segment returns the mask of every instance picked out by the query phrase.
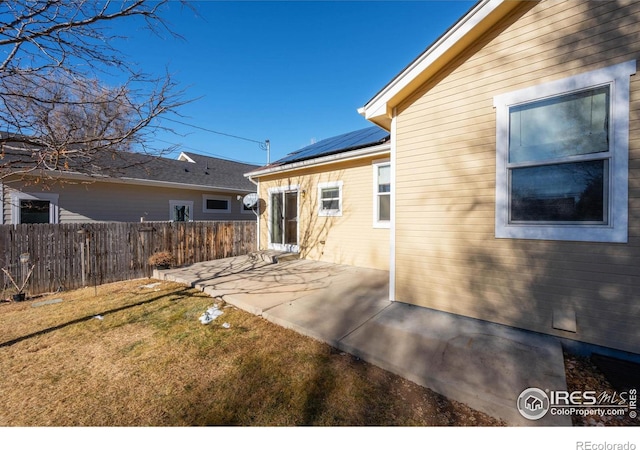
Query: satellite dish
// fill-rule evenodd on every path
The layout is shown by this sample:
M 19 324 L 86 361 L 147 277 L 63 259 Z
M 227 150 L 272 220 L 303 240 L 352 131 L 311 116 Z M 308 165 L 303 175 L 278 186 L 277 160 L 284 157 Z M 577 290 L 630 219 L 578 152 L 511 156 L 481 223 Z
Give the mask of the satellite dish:
M 259 197 L 257 193 L 252 193 L 245 195 L 242 200 L 245 207 L 249 209 L 255 209 L 258 205 L 259 201 Z

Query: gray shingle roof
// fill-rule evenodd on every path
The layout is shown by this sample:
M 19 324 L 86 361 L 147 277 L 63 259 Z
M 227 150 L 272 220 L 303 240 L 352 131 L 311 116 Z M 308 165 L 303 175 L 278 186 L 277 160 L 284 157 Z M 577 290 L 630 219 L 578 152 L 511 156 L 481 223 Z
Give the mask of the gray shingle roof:
M 197 166 L 196 175 L 199 171 L 204 183 L 212 176 L 221 183 L 224 187 L 241 189 L 249 191 L 256 191 L 256 186 L 244 177 L 244 173 L 257 169 L 258 165 L 247 164 L 219 158 L 211 157 L 189 152 L 182 152 L 196 163 L 186 163 L 191 165 L 186 168 Z
M 244 177 L 244 173 L 253 170 L 259 166 L 190 153 L 185 153 L 193 162 L 186 161 L 132 152 L 112 152 L 105 151 L 96 154 L 84 161 L 80 158 L 69 160 L 67 169 L 58 171 L 63 178 L 65 173 L 78 173 L 91 176 L 166 182 L 251 192 L 256 190 L 256 186 Z M 34 157 L 31 151 L 17 146 L 5 147 L 4 157 L 0 161 L 0 170 L 8 168 L 16 169 L 20 166 L 29 167 L 34 165 Z

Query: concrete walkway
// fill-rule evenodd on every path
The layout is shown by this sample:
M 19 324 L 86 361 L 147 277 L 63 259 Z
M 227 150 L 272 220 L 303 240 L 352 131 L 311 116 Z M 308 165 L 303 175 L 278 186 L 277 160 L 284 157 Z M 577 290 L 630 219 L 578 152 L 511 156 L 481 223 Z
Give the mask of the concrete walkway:
M 388 272 L 305 260 L 292 260 L 273 264 L 243 256 L 195 264 L 189 267 L 154 272 L 154 278 L 187 284 L 237 307 L 308 336 L 315 338 L 457 401 L 505 421 L 508 425 L 531 426 L 571 425 L 570 418 L 548 415 L 533 422 L 521 416 L 516 407 L 516 401 L 523 390 L 530 387 L 552 390 L 566 390 L 566 384 L 562 349 L 558 341 L 550 337 L 388 300 Z

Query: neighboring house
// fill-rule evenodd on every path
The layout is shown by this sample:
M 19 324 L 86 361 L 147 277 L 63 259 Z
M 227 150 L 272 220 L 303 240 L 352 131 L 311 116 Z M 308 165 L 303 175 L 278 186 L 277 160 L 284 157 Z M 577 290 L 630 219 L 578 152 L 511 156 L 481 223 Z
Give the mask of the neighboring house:
M 324 261 L 384 269 L 388 270 L 389 254 L 389 133 L 376 126 L 323 140 L 292 153 L 269 165 L 251 172 L 246 175 L 258 183 L 259 197 L 264 200 L 258 222 L 260 248 L 299 252 L 303 257 Z
M 0 224 L 96 222 L 181 221 L 239 220 L 256 220 L 253 211 L 244 207 L 241 198 L 257 189 L 243 174 L 257 166 L 183 152 L 177 160 L 137 153 L 119 152 L 109 154 L 88 164 L 61 170 L 43 172 L 39 171 L 5 178 L 0 184 L 0 202 L 3 206 L 0 218 Z M 17 157 L 26 155 L 23 149 L 7 147 L 3 153 L 0 165 L 14 163 Z
M 640 81 L 635 73 L 640 50 L 640 1 L 520 1 L 482 0 L 359 110 L 365 118 L 390 132 L 390 202 L 389 241 L 390 299 L 632 353 L 640 353 L 640 195 Z M 381 240 L 373 223 L 360 220 L 351 228 L 345 211 L 335 261 L 360 264 L 359 248 L 373 248 Z M 375 202 L 370 180 L 355 188 L 346 182 L 347 163 L 341 174 L 329 166 L 314 168 L 314 176 L 329 183 L 343 180 L 342 205 L 352 204 L 351 196 L 361 195 L 356 204 Z M 260 196 L 274 207 L 268 190 L 279 184 L 293 189 L 299 183 L 285 172 L 260 181 Z M 330 229 L 324 246 L 332 245 Z M 324 250 L 316 245 L 315 257 Z M 261 228 L 269 221 L 262 216 Z M 367 160 L 370 170 L 375 158 Z

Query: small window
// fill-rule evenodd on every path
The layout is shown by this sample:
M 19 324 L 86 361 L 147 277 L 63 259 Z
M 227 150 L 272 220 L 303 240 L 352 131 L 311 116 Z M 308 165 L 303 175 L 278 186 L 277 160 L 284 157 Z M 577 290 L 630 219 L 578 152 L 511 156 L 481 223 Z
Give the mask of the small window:
M 24 224 L 37 223 L 49 223 L 51 206 L 49 200 L 35 200 L 27 199 L 25 200 L 20 200 L 20 223 Z
M 219 196 L 203 195 L 203 212 L 208 213 L 231 213 L 231 202 L 229 197 Z
M 389 227 L 391 212 L 391 168 L 389 162 L 383 162 L 373 164 L 374 172 L 374 227 L 383 228 Z
M 342 216 L 342 187 L 343 183 L 340 181 L 338 182 L 319 183 L 318 188 L 318 195 L 319 197 L 318 202 L 319 206 L 318 211 L 319 216 Z
M 46 193 L 31 193 L 15 192 L 11 194 L 11 219 L 13 224 L 58 223 L 58 212 L 59 214 L 58 201 L 59 195 Z
M 170 203 L 170 220 L 174 222 L 188 222 L 193 220 L 193 202 L 189 201 L 171 200 Z
M 229 206 L 229 204 L 228 200 L 211 199 L 207 199 L 206 202 L 206 209 L 209 210 L 227 210 Z
M 628 208 L 629 76 L 635 72 L 635 60 L 561 80 L 494 97 L 497 116 L 496 238 L 508 238 L 616 242 L 627 242 Z

